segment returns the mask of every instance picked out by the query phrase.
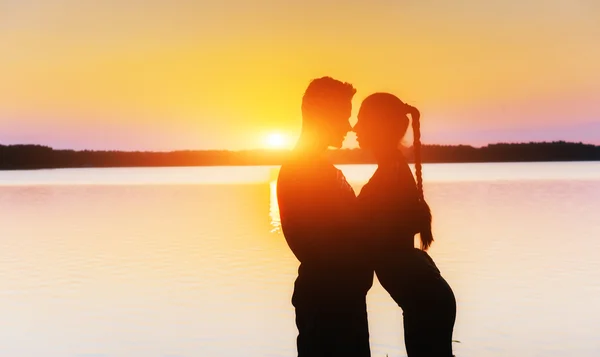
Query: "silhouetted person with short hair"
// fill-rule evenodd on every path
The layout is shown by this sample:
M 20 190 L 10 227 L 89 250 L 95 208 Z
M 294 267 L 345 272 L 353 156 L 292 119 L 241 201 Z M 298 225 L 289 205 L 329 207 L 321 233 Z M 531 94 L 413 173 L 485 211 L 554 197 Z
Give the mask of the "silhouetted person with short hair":
M 361 190 L 358 199 L 365 231 L 369 233 L 373 263 L 379 282 L 403 310 L 405 341 L 408 357 L 452 357 L 452 336 L 456 313 L 456 303 L 454 294 L 431 258 L 425 251 L 433 242 L 430 210 L 424 199 L 421 170 L 419 113 L 416 108 L 406 105 L 394 95 L 386 93 L 376 93 L 363 100 L 355 129 L 360 147 L 372 151 L 377 161 L 378 167 L 372 178 Z M 409 124 L 407 114 L 411 114 L 413 122 L 414 142 L 413 146 L 416 171 L 416 182 L 406 160 L 398 149 L 398 144 L 405 134 Z M 421 249 L 414 248 L 414 236 L 420 233 Z
M 341 147 L 344 137 L 351 128 L 349 122 L 352 106 L 351 101 L 356 91 L 352 85 L 327 77 L 312 80 L 302 99 L 302 133 L 290 157 L 281 167 L 277 185 L 277 194 L 283 233 L 288 244 L 300 263 L 292 299 L 296 314 L 296 324 L 298 329 L 297 346 L 299 357 L 369 357 L 370 353 L 366 303 L 366 295 L 373 282 L 373 268 L 367 264 L 363 246 L 356 228 L 356 196 L 341 171 L 327 160 L 326 153 L 329 147 Z

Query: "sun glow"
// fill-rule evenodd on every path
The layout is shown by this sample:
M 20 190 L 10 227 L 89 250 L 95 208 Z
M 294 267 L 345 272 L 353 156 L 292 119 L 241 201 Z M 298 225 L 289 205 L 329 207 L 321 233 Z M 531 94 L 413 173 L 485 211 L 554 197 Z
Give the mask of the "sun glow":
M 279 149 L 283 148 L 287 146 L 288 142 L 287 138 L 282 134 L 280 133 L 270 133 L 266 138 L 265 143 L 267 147 L 275 149 Z

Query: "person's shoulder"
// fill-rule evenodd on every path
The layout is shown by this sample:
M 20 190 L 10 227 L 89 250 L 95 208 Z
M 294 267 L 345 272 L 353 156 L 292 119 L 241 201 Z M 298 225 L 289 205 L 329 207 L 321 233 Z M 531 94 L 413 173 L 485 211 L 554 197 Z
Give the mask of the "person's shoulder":
M 300 171 L 312 174 L 329 174 L 336 175 L 336 168 L 326 157 L 316 156 L 310 156 L 304 155 L 300 152 L 292 151 L 283 161 L 281 169 L 288 171 Z
M 393 163 L 382 166 L 379 166 L 373 175 L 360 191 L 359 197 L 365 197 L 383 194 L 389 194 L 392 192 L 414 185 L 414 180 L 412 172 L 407 160 L 400 152 L 398 156 Z
M 396 161 L 395 170 L 395 174 L 400 180 L 404 182 L 407 181 L 414 181 L 413 173 L 409 165 L 408 161 L 401 152 L 399 154 Z
M 284 158 L 282 164 L 280 168 L 280 172 L 286 172 L 305 171 L 310 164 L 310 160 L 306 156 L 302 155 L 295 150 L 291 150 Z
M 278 181 L 293 181 L 297 182 L 301 181 L 305 184 L 332 181 L 336 180 L 342 173 L 337 169 L 330 162 L 323 158 L 317 157 L 309 157 L 292 152 L 287 158 L 285 158 L 280 168 Z
M 378 167 L 374 173 L 369 179 L 362 187 L 358 196 L 363 202 L 373 198 L 382 190 L 386 190 L 389 185 L 390 178 L 389 171 L 384 168 Z

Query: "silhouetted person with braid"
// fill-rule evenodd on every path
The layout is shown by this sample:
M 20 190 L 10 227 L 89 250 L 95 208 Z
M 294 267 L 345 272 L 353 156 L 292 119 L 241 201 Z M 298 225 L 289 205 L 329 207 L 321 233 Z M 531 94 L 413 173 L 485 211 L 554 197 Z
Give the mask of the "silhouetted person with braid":
M 331 147 L 339 148 L 351 127 L 349 123 L 352 108 L 351 101 L 356 91 L 352 85 L 327 77 L 312 80 L 302 99 L 302 132 L 290 158 L 281 166 L 277 186 L 277 194 L 283 233 L 288 244 L 300 263 L 292 299 L 296 314 L 296 324 L 298 329 L 297 346 L 299 357 L 370 357 L 370 352 L 366 305 L 366 295 L 373 282 L 373 268 L 367 264 L 363 246 L 357 228 L 357 205 L 355 193 L 340 170 L 336 169 L 325 157 L 327 149 Z
M 430 210 L 424 199 L 421 173 L 419 115 L 418 110 L 405 104 L 395 96 L 387 93 L 376 93 L 363 100 L 355 129 L 360 147 L 371 151 L 377 160 L 378 168 L 373 176 L 360 192 L 358 199 L 365 232 L 369 235 L 373 265 L 380 283 L 403 310 L 405 342 L 408 357 L 452 357 L 452 336 L 456 313 L 456 301 L 451 288 L 442 277 L 434 262 L 425 251 L 433 242 Z M 414 142 L 413 146 L 417 179 L 415 183 L 410 167 L 398 148 L 398 144 L 405 134 L 409 124 L 408 113 L 413 119 Z M 414 236 L 420 234 L 421 249 L 414 248 Z

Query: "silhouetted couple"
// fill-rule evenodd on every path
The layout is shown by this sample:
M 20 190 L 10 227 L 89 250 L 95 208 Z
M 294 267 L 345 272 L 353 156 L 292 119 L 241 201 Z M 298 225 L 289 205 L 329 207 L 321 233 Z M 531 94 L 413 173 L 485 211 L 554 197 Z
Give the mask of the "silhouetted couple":
M 349 123 L 352 107 L 351 101 L 356 92 L 352 85 L 327 77 L 312 80 L 305 93 L 302 102 L 302 133 L 290 158 L 282 165 L 278 179 L 277 192 L 283 233 L 288 244 L 300 263 L 292 299 L 296 312 L 296 324 L 299 331 L 297 346 L 299 357 L 370 356 L 369 334 L 367 318 L 366 295 L 372 285 L 374 271 L 383 286 L 403 311 L 406 349 L 410 357 L 452 357 L 452 334 L 456 313 L 456 303 L 452 290 L 442 277 L 434 262 L 425 251 L 433 242 L 430 210 L 423 197 L 420 154 L 419 112 L 390 93 L 375 93 L 366 98 L 361 105 L 356 126 L 352 129 Z M 378 163 L 378 169 L 357 197 L 342 173 L 325 157 L 328 147 L 339 148 L 350 129 L 355 131 L 361 148 L 371 151 Z M 397 148 L 409 125 L 408 113 L 413 121 L 416 182 L 407 162 Z M 421 249 L 414 248 L 414 236 L 420 234 Z

